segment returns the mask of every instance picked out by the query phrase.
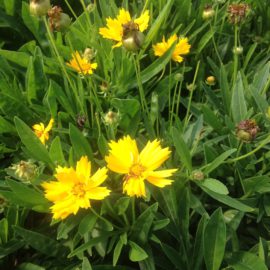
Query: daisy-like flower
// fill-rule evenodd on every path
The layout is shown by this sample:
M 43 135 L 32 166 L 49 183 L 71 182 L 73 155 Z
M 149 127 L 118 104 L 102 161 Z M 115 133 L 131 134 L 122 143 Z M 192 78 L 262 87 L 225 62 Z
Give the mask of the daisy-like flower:
M 172 45 L 175 41 L 178 41 L 173 52 L 172 56 L 172 60 L 181 63 L 183 60 L 182 54 L 183 55 L 189 54 L 191 45 L 188 42 L 188 38 L 184 37 L 182 37 L 178 38 L 176 34 L 174 34 L 166 41 L 164 35 L 162 40 L 163 41 L 154 45 L 153 44 L 154 54 L 157 56 L 161 56 L 168 50 L 169 50 Z
M 117 42 L 113 47 L 113 48 L 121 46 L 125 28 L 125 26 L 133 25 L 133 24 L 137 25 L 139 32 L 143 32 L 147 29 L 149 21 L 149 12 L 147 9 L 139 18 L 132 20 L 131 16 L 129 12 L 122 8 L 123 9 L 120 9 L 119 13 L 116 19 L 108 18 L 106 20 L 106 26 L 108 27 L 104 27 L 99 29 L 99 33 L 105 38 L 113 40 Z
M 52 128 L 54 121 L 54 119 L 50 119 L 49 124 L 45 127 L 43 123 L 36 124 L 32 126 L 33 130 L 36 135 L 40 140 L 42 143 L 43 145 L 49 138 L 49 133 Z
M 57 166 L 55 176 L 57 180 L 44 183 L 42 185 L 45 190 L 45 196 L 48 200 L 53 202 L 53 206 L 51 208 L 54 219 L 64 219 L 71 214 L 76 214 L 80 208 L 86 209 L 91 207 L 90 199 L 97 200 L 101 200 L 108 196 L 110 192 L 106 187 L 100 187 L 107 177 L 107 168 L 104 167 L 99 169 L 91 176 L 91 164 L 87 157 L 83 156 L 76 164 L 76 168 L 77 169 Z
M 120 174 L 124 174 L 123 183 L 123 191 L 129 195 L 129 196 L 146 197 L 145 184 L 145 180 L 152 184 L 161 188 L 171 184 L 174 181 L 166 178 L 171 176 L 178 169 L 157 170 L 169 157 L 171 153 L 168 148 L 161 148 L 160 141 L 156 140 L 148 142 L 142 151 L 139 153 L 136 142 L 128 135 L 117 141 L 112 141 L 108 144 L 110 148 L 109 155 L 105 157 L 106 162 L 109 169 Z
M 80 74 L 85 74 L 83 75 L 89 74 L 93 74 L 93 70 L 97 68 L 97 63 L 91 63 L 88 59 L 81 57 L 80 53 L 78 51 L 74 51 L 76 52 L 72 54 L 72 59 L 66 64 L 71 67 L 75 70 Z

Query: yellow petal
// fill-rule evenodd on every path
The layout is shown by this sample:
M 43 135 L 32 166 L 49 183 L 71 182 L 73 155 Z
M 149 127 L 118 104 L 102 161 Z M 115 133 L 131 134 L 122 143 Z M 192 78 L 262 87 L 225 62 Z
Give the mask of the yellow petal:
M 91 164 L 88 160 L 87 156 L 82 156 L 80 160 L 77 162 L 76 167 L 76 173 L 80 179 L 81 178 L 85 180 L 84 181 L 88 180 L 90 176 L 91 172 Z
M 88 191 L 87 190 L 86 195 L 89 199 L 100 200 L 101 200 L 108 196 L 110 194 L 110 190 L 105 187 L 96 187 L 92 188 Z
M 36 131 L 38 131 L 43 132 L 44 130 L 44 124 L 43 123 L 37 124 L 36 124 L 31 127 Z
M 103 167 L 103 168 L 97 170 L 95 174 L 91 177 L 90 181 L 87 186 L 88 187 L 96 187 L 100 185 L 106 180 L 107 176 L 107 170 L 108 172 L 107 168 Z
M 72 187 L 74 184 L 79 182 L 78 176 L 73 168 L 69 168 L 57 166 L 56 171 L 55 177 L 56 177 L 58 181 L 62 183 L 62 185 L 66 185 Z
M 124 181 L 123 186 L 123 192 L 130 196 L 145 197 L 146 197 L 145 186 L 144 179 L 142 178 L 128 177 L 128 179 Z
M 166 177 L 170 177 L 173 173 L 177 171 L 177 169 L 168 169 L 170 170 L 165 170 L 155 171 L 149 172 L 146 178 L 147 180 L 147 181 L 156 186 L 161 187 L 161 188 L 171 184 L 174 181 L 170 179 L 166 179 Z
M 162 149 L 160 145 L 160 141 L 156 140 L 152 141 L 154 142 L 148 142 L 144 149 L 141 151 L 140 156 L 140 161 L 143 167 L 144 166 L 148 171 L 154 170 L 161 166 L 169 157 L 170 153 L 169 148 L 166 148 Z
M 147 9 L 140 17 L 134 20 L 134 22 L 138 24 L 139 28 L 139 29 L 141 32 L 145 31 L 148 27 L 149 20 L 150 16 L 149 18 L 149 12 Z
M 138 151 L 136 141 L 130 138 L 130 136 L 126 136 L 121 139 L 120 138 L 117 142 L 113 141 L 110 142 L 109 145 L 110 148 L 109 155 L 105 157 L 109 169 L 115 172 L 122 173 L 128 173 L 129 169 L 132 165 L 132 164 L 137 162 L 138 158 Z
M 129 23 L 127 22 L 131 21 L 131 17 L 129 12 L 122 8 L 121 10 L 120 8 L 119 15 L 117 17 L 118 22 L 122 25 L 121 26 L 124 24 Z
M 47 133 L 48 132 L 51 130 L 54 122 L 54 119 L 50 119 L 50 120 L 47 126 L 44 131 L 45 132 Z

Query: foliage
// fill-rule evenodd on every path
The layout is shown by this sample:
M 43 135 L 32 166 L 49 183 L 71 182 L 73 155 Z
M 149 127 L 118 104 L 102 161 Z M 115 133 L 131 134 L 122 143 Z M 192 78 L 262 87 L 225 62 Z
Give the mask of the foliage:
M 239 24 L 231 24 L 228 19 L 228 7 L 234 1 L 158 0 L 136 1 L 57 1 L 72 18 L 72 23 L 66 32 L 51 32 L 47 19 L 30 15 L 28 1 L 12 0 L 0 0 L 0 159 L 0 268 L 29 270 L 40 269 L 126 270 L 183 269 L 191 270 L 244 269 L 265 270 L 269 268 L 270 192 L 269 158 L 270 126 L 269 98 L 270 74 L 270 9 L 266 0 L 246 1 L 249 6 L 246 18 Z M 61 220 L 53 220 L 50 208 L 52 204 L 44 196 L 43 182 L 53 181 L 56 167 L 75 167 L 82 156 L 88 156 L 94 171 L 106 165 L 104 158 L 108 153 L 108 143 L 125 135 L 129 135 L 136 140 L 140 150 L 150 141 L 160 139 L 163 147 L 169 147 L 172 152 L 164 168 L 179 168 L 171 178 L 175 181 L 171 186 L 160 188 L 147 184 L 146 198 L 130 197 L 122 193 L 123 176 L 110 172 L 106 184 L 112 193 L 102 201 L 94 201 L 90 209 L 80 209 L 78 213 Z M 128 9 L 137 19 L 144 9 L 150 11 L 150 21 L 142 48 L 136 53 L 127 51 L 124 47 L 112 48 L 113 42 L 102 37 L 98 29 L 106 26 L 106 17 L 116 18 L 120 7 Z M 171 60 L 176 42 L 160 57 L 155 56 L 152 46 L 175 33 L 187 38 L 191 46 L 190 53 L 184 56 L 184 62 L 178 63 Z M 67 65 L 76 50 L 82 55 L 90 47 L 97 67 L 91 75 L 77 72 Z M 40 122 L 46 125 L 52 117 L 54 121 L 53 129 L 49 133 L 49 139 L 44 145 L 33 131 L 32 126 Z M 205 6 L 210 4 L 214 12 L 213 18 L 203 19 Z M 243 120 L 253 119 L 257 130 L 243 127 Z M 216 81 L 211 86 L 206 79 L 212 75 Z

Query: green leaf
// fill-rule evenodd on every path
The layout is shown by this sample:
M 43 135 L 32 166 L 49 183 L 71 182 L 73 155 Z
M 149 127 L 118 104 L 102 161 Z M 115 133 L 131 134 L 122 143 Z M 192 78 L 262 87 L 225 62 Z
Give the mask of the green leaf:
M 31 263 L 22 263 L 22 265 L 21 263 L 17 269 L 20 270 L 46 270 L 45 268 L 35 264 Z
M 26 244 L 30 246 L 43 254 L 45 254 L 49 256 L 58 257 L 64 257 L 66 254 L 66 250 L 56 241 L 42 234 L 32 231 L 16 226 L 15 225 L 14 229 L 16 233 L 17 234 L 21 237 L 22 237 Z
M 33 157 L 37 160 L 42 161 L 49 165 L 53 169 L 54 165 L 46 148 L 41 142 L 39 139 L 29 127 L 29 126 L 25 124 L 22 120 L 15 116 L 14 120 L 17 131 L 20 137 L 22 142 L 26 147 Z
M 223 163 L 224 161 L 225 160 L 233 153 L 238 149 L 233 148 L 235 149 L 232 149 L 228 150 L 220 155 L 214 160 L 210 163 L 205 166 L 203 170 L 203 171 L 205 174 L 209 174 L 211 172 Z
M 89 232 L 91 232 L 95 225 L 97 220 L 97 216 L 92 213 L 90 213 L 87 215 L 81 220 L 78 230 L 81 236 Z
M 251 207 L 243 203 L 238 200 L 227 195 L 219 194 L 215 192 L 210 190 L 207 188 L 200 185 L 199 185 L 209 196 L 217 200 L 218 201 L 223 203 L 231 207 L 239 210 L 245 212 L 251 212 L 255 210 Z
M 0 134 L 3 133 L 17 133 L 15 127 L 3 117 L 0 114 Z
M 219 207 L 212 215 L 207 225 L 206 226 L 204 234 L 204 258 L 207 269 L 208 270 L 218 270 L 222 262 L 225 250 L 226 240 L 226 226 L 221 209 Z
M 176 151 L 180 159 L 185 167 L 191 172 L 192 170 L 192 164 L 190 152 L 183 138 L 181 133 L 175 128 L 173 126 L 172 131 L 172 135 L 174 146 L 176 147 Z
M 86 258 L 88 257 L 83 257 L 82 268 L 82 270 L 92 270 L 91 264 L 90 263 L 88 259 Z
M 164 228 L 170 223 L 170 219 L 169 218 L 165 218 L 165 219 L 158 220 L 153 222 L 153 231 L 155 231 L 160 230 Z
M 82 156 L 88 156 L 89 159 L 93 159 L 93 153 L 91 147 L 89 143 L 80 130 L 73 125 L 71 123 L 69 126 L 69 132 L 72 145 L 76 155 L 78 161 Z
M 113 253 L 113 266 L 116 266 L 117 263 L 123 247 L 123 244 L 121 240 L 119 238 L 119 240 L 116 245 Z
M 265 270 L 269 269 L 267 267 L 261 259 L 254 254 L 252 253 L 240 251 L 233 253 L 232 257 L 229 260 L 229 265 L 235 270 L 252 270 L 256 269 L 257 270 Z
M 148 256 L 146 252 L 138 245 L 135 243 L 131 241 L 128 242 L 131 248 L 129 254 L 129 259 L 133 262 L 135 262 L 145 260 Z
M 210 190 L 219 194 L 227 195 L 229 192 L 227 188 L 223 183 L 218 180 L 211 178 L 207 178 L 200 182 L 200 185 L 209 189 Z
M 18 198 L 20 200 L 35 207 L 40 206 L 39 210 L 43 210 L 43 211 L 47 212 L 49 208 L 49 204 L 42 193 L 40 193 L 33 189 L 28 187 L 26 184 L 21 183 L 14 180 L 10 179 L 6 180 L 8 185 Z
M 245 99 L 244 88 L 244 87 L 241 74 L 239 71 L 236 82 L 233 87 L 232 97 L 231 104 L 231 111 L 234 122 L 237 124 L 241 121 L 244 120 L 247 114 L 247 107 Z
M 198 55 L 204 48 L 208 43 L 214 35 L 216 33 L 213 30 L 209 30 L 211 31 L 206 32 L 202 37 L 198 43 L 197 52 Z
M 8 239 L 8 220 L 6 218 L 2 218 L 0 221 L 0 244 L 3 245 L 7 243 Z
M 118 198 L 117 202 L 116 202 L 114 207 L 117 209 L 117 214 L 119 215 L 123 215 L 126 211 L 129 205 L 130 201 L 130 197 L 123 197 L 119 199 Z
M 51 158 L 54 163 L 59 165 L 64 166 L 66 163 L 62 149 L 61 142 L 59 136 L 56 136 L 52 142 L 51 145 L 49 152 Z

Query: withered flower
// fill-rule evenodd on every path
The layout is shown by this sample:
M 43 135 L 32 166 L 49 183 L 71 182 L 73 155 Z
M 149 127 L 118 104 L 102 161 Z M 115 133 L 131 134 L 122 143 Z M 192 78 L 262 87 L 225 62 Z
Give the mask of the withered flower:
M 69 16 L 65 13 L 64 14 L 62 8 L 58 6 L 53 6 L 48 12 L 49 22 L 50 26 L 53 31 L 58 31 L 62 32 L 67 30 L 71 23 L 71 20 Z
M 246 119 L 248 120 L 244 120 L 239 123 L 236 128 L 236 134 L 239 139 L 245 142 L 249 142 L 255 139 L 257 134 L 259 131 L 260 130 L 255 120 L 253 119 Z
M 248 12 L 250 8 L 248 4 L 244 3 L 240 3 L 242 4 L 233 4 L 229 5 L 228 10 L 229 19 L 230 23 L 235 24 L 239 24 L 246 18 L 247 12 Z

